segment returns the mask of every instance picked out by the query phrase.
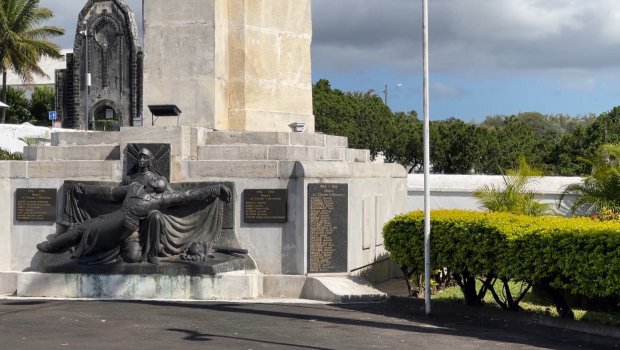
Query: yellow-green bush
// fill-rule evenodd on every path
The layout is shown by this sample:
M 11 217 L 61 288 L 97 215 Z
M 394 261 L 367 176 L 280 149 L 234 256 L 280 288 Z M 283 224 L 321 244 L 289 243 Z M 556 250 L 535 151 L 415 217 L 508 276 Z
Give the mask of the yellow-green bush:
M 436 210 L 431 212 L 431 264 L 433 268 L 445 267 L 456 272 L 466 270 L 475 276 L 493 276 L 515 281 L 525 281 L 531 284 L 547 284 L 556 289 L 593 298 L 599 297 L 620 296 L 620 222 L 613 221 L 603 222 L 586 218 L 535 217 L 505 213 L 452 210 Z M 413 270 L 424 271 L 424 216 L 422 212 L 416 211 L 395 217 L 384 226 L 385 245 L 393 260 Z

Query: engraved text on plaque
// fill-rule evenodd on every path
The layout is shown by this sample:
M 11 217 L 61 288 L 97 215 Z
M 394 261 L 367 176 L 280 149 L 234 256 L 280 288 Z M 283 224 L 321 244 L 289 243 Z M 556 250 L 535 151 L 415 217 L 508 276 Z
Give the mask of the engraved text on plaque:
M 347 226 L 348 220 L 348 184 L 308 184 L 308 273 L 322 273 L 347 272 L 347 236 L 348 230 Z
M 246 189 L 244 192 L 244 221 L 248 223 L 283 223 L 287 222 L 287 189 Z
M 21 188 L 16 189 L 15 212 L 17 221 L 56 221 L 56 205 L 57 189 L 38 189 Z

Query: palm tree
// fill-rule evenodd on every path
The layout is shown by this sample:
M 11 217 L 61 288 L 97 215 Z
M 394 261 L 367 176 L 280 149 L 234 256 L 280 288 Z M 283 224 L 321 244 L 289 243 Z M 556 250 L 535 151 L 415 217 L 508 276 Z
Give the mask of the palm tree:
M 500 187 L 492 185 L 485 185 L 475 191 L 473 195 L 481 204 L 484 207 L 491 211 L 511 212 L 512 213 L 536 216 L 549 214 L 550 210 L 549 206 L 535 200 L 535 193 L 527 188 L 528 183 L 542 176 L 542 172 L 534 168 L 528 164 L 523 156 L 520 156 L 518 165 L 516 169 L 509 169 L 503 177 L 504 187 Z
M 584 178 L 582 183 L 568 185 L 563 192 L 560 198 L 560 204 L 564 200 L 566 195 L 574 195 L 578 198 L 572 203 L 570 207 L 573 213 L 579 210 L 586 214 L 595 213 L 599 213 L 604 210 L 610 210 L 616 214 L 620 213 L 620 144 L 603 144 L 598 148 L 596 153 L 591 159 L 583 158 L 577 158 L 581 161 L 591 165 L 592 169 L 591 174 Z
M 53 17 L 53 12 L 46 8 L 39 8 L 39 0 L 0 0 L 0 70 L 2 74 L 2 90 L 1 101 L 6 103 L 6 89 L 7 71 L 11 70 L 20 76 L 27 83 L 32 81 L 33 74 L 41 76 L 47 76 L 38 64 L 39 59 L 44 56 L 56 58 L 61 57 L 60 47 L 47 39 L 64 34 L 64 29 L 54 26 L 39 26 L 40 23 Z M 2 108 L 0 122 L 5 123 L 6 110 Z

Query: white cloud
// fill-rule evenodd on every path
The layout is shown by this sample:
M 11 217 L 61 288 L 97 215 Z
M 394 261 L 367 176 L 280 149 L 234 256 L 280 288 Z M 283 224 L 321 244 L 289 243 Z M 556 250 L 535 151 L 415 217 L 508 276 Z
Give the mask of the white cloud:
M 620 0 L 585 1 L 581 0 L 431 0 L 430 4 L 430 64 L 433 74 L 453 74 L 470 77 L 483 77 L 538 72 L 578 72 L 585 75 L 599 74 L 610 69 L 620 69 Z M 418 72 L 421 66 L 422 10 L 420 1 L 398 0 L 313 0 L 313 69 L 320 71 L 367 71 L 379 66 L 390 67 L 401 73 Z M 40 5 L 54 10 L 55 14 L 52 24 L 63 26 L 67 33 L 59 42 L 63 48 L 72 48 L 78 13 L 87 1 L 63 0 L 41 0 Z M 142 0 L 125 0 L 136 11 L 136 16 L 140 21 Z
M 614 0 L 582 1 L 570 0 L 434 0 L 429 2 L 431 70 L 456 74 L 491 74 L 558 69 L 598 70 L 620 66 L 620 28 L 617 24 L 620 17 L 620 1 Z M 330 67 L 355 69 L 370 65 L 383 64 L 406 70 L 417 70 L 421 59 L 421 3 L 404 0 L 372 1 L 368 0 L 314 0 L 314 59 L 319 61 L 317 68 L 324 69 Z

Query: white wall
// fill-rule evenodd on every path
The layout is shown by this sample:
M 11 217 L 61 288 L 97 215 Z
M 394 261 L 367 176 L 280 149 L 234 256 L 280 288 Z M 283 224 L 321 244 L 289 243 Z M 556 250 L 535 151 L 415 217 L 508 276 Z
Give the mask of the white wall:
M 475 175 L 452 175 L 432 174 L 429 179 L 431 190 L 431 209 L 458 209 L 483 210 L 472 194 L 476 190 L 485 185 L 503 188 L 503 176 Z M 537 194 L 536 198 L 541 202 L 549 204 L 552 208 L 565 215 L 569 212 L 568 205 L 575 198 L 569 195 L 558 209 L 559 197 L 567 185 L 583 181 L 580 177 L 555 177 L 549 176 L 533 180 L 528 187 Z M 408 182 L 407 210 L 422 210 L 424 206 L 424 174 L 409 174 Z

